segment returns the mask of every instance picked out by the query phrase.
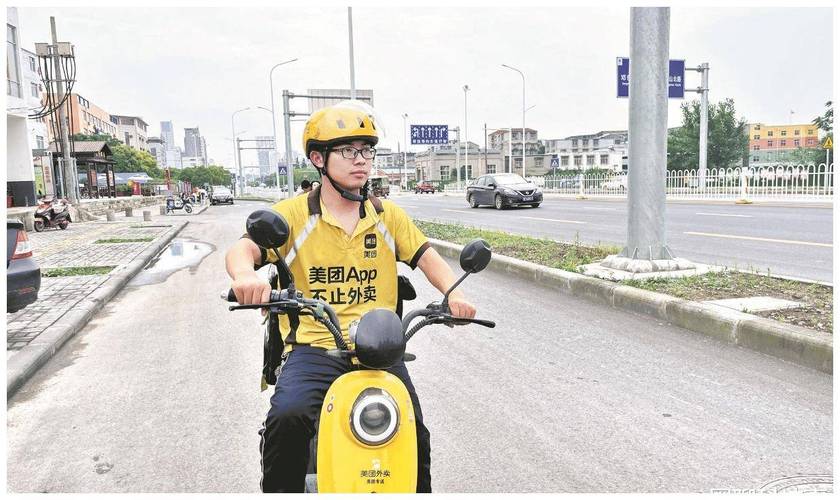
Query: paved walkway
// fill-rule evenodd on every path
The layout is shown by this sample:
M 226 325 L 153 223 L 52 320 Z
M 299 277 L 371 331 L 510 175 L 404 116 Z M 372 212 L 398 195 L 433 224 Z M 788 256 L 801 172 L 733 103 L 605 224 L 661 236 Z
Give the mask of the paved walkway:
M 151 222 L 144 222 L 141 210 L 135 210 L 136 216 L 130 217 L 119 215 L 116 222 L 99 221 L 82 223 L 71 223 L 66 230 L 50 229 L 40 233 L 32 232 L 27 233 L 33 246 L 33 253 L 42 270 L 75 267 L 102 266 L 115 266 L 108 274 L 59 277 L 42 277 L 38 301 L 15 313 L 7 314 L 7 360 L 36 339 L 93 292 L 103 286 L 151 247 L 160 245 L 161 239 L 168 235 L 181 221 L 188 220 L 207 208 L 201 206 L 191 215 L 177 213 L 172 216 L 162 216 L 154 209 Z M 109 239 L 149 239 L 149 241 L 122 243 L 112 243 L 96 242 Z

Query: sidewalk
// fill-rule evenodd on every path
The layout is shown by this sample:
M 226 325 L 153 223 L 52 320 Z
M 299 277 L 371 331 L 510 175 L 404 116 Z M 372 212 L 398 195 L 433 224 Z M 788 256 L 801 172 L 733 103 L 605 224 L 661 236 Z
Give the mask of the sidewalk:
M 28 232 L 34 255 L 42 270 L 77 267 L 114 266 L 107 274 L 93 274 L 59 277 L 42 277 L 38 301 L 15 313 L 7 314 L 7 396 L 13 393 L 71 337 L 77 332 L 185 227 L 189 220 L 207 209 L 209 205 L 199 205 L 191 215 L 179 210 L 173 215 L 160 215 L 157 207 L 152 207 L 152 221 L 144 223 L 142 210 L 135 209 L 132 218 L 118 212 L 115 222 L 98 221 L 81 223 L 71 223 L 66 230 L 52 229 L 40 233 Z M 154 238 L 150 241 L 105 243 L 96 241 L 119 239 L 145 239 Z

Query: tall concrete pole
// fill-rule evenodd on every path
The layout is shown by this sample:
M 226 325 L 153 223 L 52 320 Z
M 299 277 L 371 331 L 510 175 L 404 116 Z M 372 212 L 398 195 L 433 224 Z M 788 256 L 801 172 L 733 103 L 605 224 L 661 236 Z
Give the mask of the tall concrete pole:
M 234 124 L 234 119 L 236 114 L 242 111 L 250 109 L 250 107 L 247 107 L 233 112 L 231 116 L 232 138 L 234 146 L 234 166 L 237 170 L 239 177 L 239 194 L 241 197 L 244 193 L 244 186 L 242 178 L 242 170 L 241 161 L 237 161 L 240 158 L 239 153 L 239 145 L 237 140 L 236 135 Z
M 352 100 L 356 98 L 354 59 L 353 32 L 352 19 L 352 7 L 348 7 L 348 21 L 349 43 L 350 74 L 350 94 Z
M 64 196 L 73 204 L 79 203 L 77 193 L 78 187 L 78 183 L 75 163 L 71 157 L 70 151 L 69 134 L 69 122 L 67 114 L 69 110 L 70 102 L 70 97 L 67 102 L 59 108 L 59 127 L 61 134 L 62 147 L 63 153 L 62 168 L 64 180 Z M 57 33 L 56 28 L 55 17 L 51 16 L 50 18 L 52 41 L 52 47 L 54 51 L 54 70 L 58 96 L 57 99 L 60 102 L 64 97 L 65 91 L 62 68 L 61 67 L 61 58 L 58 53 Z M 90 186 L 90 191 L 93 192 L 97 186 Z
M 288 90 L 284 90 L 282 96 L 283 100 L 284 120 L 285 138 L 286 160 L 288 176 L 287 177 L 287 182 L 288 196 L 292 198 L 294 191 L 294 171 L 291 160 L 291 146 L 290 123 L 289 100 L 290 98 Z
M 467 93 L 470 89 L 468 85 L 463 86 L 465 101 L 465 113 L 464 130 L 466 146 L 465 151 L 465 181 L 469 179 L 469 174 L 468 167 L 469 169 L 468 157 L 469 143 L 468 139 L 467 118 Z
M 651 260 L 672 258 L 666 244 L 665 219 L 665 175 L 666 169 L 669 54 L 669 39 L 670 9 L 658 7 L 632 7 L 631 12 L 631 72 L 629 106 L 628 227 L 627 244 L 619 256 L 635 259 Z
M 707 161 L 708 123 L 708 77 L 709 63 L 702 63 L 700 67 L 701 77 L 700 122 L 699 153 L 699 167 L 698 172 L 700 189 L 704 190 L 706 186 Z
M 456 177 L 458 188 L 461 180 L 460 175 L 460 127 L 455 126 L 456 138 Z
M 245 180 L 243 176 L 243 170 L 241 156 L 241 152 L 240 139 L 235 137 L 235 142 L 237 161 L 239 166 L 240 184 L 240 196 L 244 195 Z
M 277 136 L 276 126 L 275 105 L 273 90 L 273 73 L 274 69 L 282 65 L 297 61 L 297 57 L 290 60 L 279 63 L 273 66 L 270 71 L 270 89 L 271 109 L 273 132 L 275 159 L 276 160 L 280 158 L 279 149 L 279 139 Z M 278 198 L 280 198 L 282 192 L 280 188 L 279 170 L 278 165 L 274 165 L 275 174 Z M 292 193 L 288 193 L 290 197 Z
M 409 114 L 405 113 L 402 115 L 404 122 L 404 140 L 405 142 L 403 162 L 403 168 L 401 168 L 402 186 L 403 189 L 407 189 L 407 159 L 408 145 L 407 128 L 407 124 L 406 120 Z

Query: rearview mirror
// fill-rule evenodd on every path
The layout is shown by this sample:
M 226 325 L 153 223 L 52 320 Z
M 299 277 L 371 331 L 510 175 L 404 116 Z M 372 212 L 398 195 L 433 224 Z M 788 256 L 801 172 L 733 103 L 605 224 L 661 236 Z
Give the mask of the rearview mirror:
M 489 188 L 495 188 L 497 184 L 491 183 L 486 186 Z
M 460 255 L 460 266 L 465 272 L 472 273 L 476 273 L 481 271 L 486 268 L 491 259 L 492 252 L 487 242 L 481 239 L 475 239 L 464 247 Z
M 250 214 L 246 222 L 246 230 L 251 239 L 259 246 L 265 248 L 278 248 L 285 244 L 289 236 L 289 226 L 285 219 L 279 214 L 272 210 L 257 210 Z

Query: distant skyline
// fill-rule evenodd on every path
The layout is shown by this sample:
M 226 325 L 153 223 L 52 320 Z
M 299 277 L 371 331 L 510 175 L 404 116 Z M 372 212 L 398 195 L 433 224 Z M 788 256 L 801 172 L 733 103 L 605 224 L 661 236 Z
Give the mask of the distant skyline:
M 627 99 L 616 98 L 616 57 L 629 56 L 629 7 L 421 7 L 353 7 L 356 88 L 373 88 L 376 107 L 386 133 L 382 146 L 403 149 L 403 113 L 409 114 L 407 124 L 440 123 L 464 127 L 465 83 L 470 89 L 467 95 L 467 139 L 483 145 L 483 123 L 492 129 L 522 126 L 522 80 L 518 73 L 502 67 L 503 62 L 524 72 L 526 107 L 536 106 L 526 113 L 526 127 L 536 129 L 541 139 L 556 139 L 572 135 L 627 128 Z M 303 94 L 308 88 L 349 88 L 347 9 L 341 6 L 299 7 L 244 6 L 235 8 L 198 8 L 18 7 L 22 47 L 34 51 L 34 43 L 50 41 L 49 15 L 56 17 L 59 40 L 74 43 L 78 67 L 76 91 L 112 114 L 141 116 L 149 125 L 148 135 L 160 135 L 160 121 L 173 121 L 176 144 L 183 143 L 183 128 L 199 127 L 208 145 L 208 157 L 232 167 L 231 112 L 246 107 L 270 107 L 268 70 L 275 64 L 296 57 L 300 60 L 280 67 L 274 72 L 277 127 L 283 151 L 282 89 Z M 806 123 L 824 111 L 824 103 L 833 98 L 833 10 L 829 8 L 782 7 L 740 8 L 671 6 L 670 58 L 686 60 L 686 67 L 710 63 L 710 102 L 734 98 L 739 117 L 771 124 Z M 269 113 L 257 108 L 237 114 L 235 127 L 244 139 L 273 134 Z M 668 126 L 680 126 L 680 100 L 670 100 Z M 292 122 L 292 150 L 300 150 L 302 122 Z M 699 73 L 686 72 L 687 88 L 699 87 Z M 243 153 L 243 164 L 256 164 L 256 152 Z M 293 100 L 292 109 L 303 112 L 309 107 L 303 100 Z M 686 93 L 686 100 L 696 99 L 696 94 Z

